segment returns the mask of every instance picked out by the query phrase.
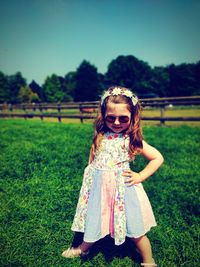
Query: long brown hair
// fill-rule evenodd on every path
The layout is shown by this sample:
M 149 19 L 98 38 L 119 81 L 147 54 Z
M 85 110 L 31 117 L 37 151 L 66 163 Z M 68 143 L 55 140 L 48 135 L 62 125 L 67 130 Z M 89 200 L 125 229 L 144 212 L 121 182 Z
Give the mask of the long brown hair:
M 131 98 L 121 94 L 117 94 L 119 95 L 110 95 L 101 103 L 96 121 L 95 122 L 95 131 L 93 141 L 93 152 L 94 154 L 99 147 L 104 134 L 105 133 L 109 131 L 109 129 L 106 124 L 105 122 L 105 118 L 107 105 L 108 103 L 123 104 L 127 104 L 127 107 L 131 114 L 131 119 L 129 127 L 124 134 L 128 135 L 130 139 L 129 146 L 129 153 L 131 158 L 133 158 L 136 154 L 140 153 L 143 147 L 142 142 L 143 137 L 140 125 L 141 116 L 141 106 L 138 100 L 137 105 L 133 105 Z M 127 90 L 127 88 L 121 87 L 116 87 L 123 90 Z M 111 87 L 107 91 L 112 91 L 115 87 Z

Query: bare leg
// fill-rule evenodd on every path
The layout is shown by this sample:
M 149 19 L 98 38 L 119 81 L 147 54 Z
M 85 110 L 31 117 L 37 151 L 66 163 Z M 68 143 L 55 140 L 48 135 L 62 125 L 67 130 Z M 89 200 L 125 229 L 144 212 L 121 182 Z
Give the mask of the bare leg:
M 149 239 L 145 235 L 139 238 L 133 238 L 131 239 L 135 242 L 136 246 L 138 249 L 143 259 L 143 262 L 146 263 L 154 263 L 154 260 L 153 259 L 151 245 Z

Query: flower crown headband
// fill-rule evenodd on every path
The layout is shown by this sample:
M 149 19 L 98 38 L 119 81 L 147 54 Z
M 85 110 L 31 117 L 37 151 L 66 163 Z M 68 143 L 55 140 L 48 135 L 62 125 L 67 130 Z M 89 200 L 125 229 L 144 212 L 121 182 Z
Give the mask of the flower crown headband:
M 109 89 L 102 95 L 101 100 L 101 106 L 104 102 L 104 101 L 107 97 L 112 95 L 113 96 L 122 95 L 128 97 L 132 100 L 133 105 L 136 106 L 137 102 L 138 104 L 138 100 L 137 96 L 134 95 L 129 89 L 117 87 L 112 88 L 114 89 Z

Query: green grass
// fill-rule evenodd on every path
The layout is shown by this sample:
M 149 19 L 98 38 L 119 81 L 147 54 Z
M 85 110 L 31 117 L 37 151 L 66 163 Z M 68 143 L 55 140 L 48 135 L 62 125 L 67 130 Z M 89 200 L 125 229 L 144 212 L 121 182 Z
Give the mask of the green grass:
M 66 259 L 61 257 L 61 252 L 70 245 L 73 239 L 73 233 L 70 229 L 74 215 L 82 179 L 83 170 L 87 163 L 93 130 L 91 124 L 63 124 L 26 120 L 10 120 L 0 120 L 0 201 L 1 205 L 0 220 L 1 232 L 0 241 L 1 245 L 0 260 L 0 266 L 75 266 L 91 267 L 96 266 L 130 267 L 131 266 L 140 266 L 129 257 L 117 257 L 115 254 L 113 259 L 109 261 L 105 259 L 103 254 L 99 253 L 87 261 L 79 259 Z M 199 142 L 200 128 L 184 126 L 178 127 L 165 127 L 145 126 L 144 131 L 145 140 L 160 150 L 164 156 L 165 163 L 156 174 L 143 184 L 151 201 L 158 224 L 148 235 L 153 246 L 154 256 L 159 267 L 199 266 L 199 246 L 198 239 L 199 233 L 198 206 L 199 202 L 197 197 L 199 170 L 199 155 L 200 147 Z M 138 157 L 133 167 L 136 170 L 140 170 L 146 162 L 143 158 Z

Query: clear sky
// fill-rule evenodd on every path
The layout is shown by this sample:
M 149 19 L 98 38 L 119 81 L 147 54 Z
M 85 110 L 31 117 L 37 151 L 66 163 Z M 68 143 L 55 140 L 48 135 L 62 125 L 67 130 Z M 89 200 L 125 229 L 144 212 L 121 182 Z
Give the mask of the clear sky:
M 54 73 L 63 76 L 71 71 L 75 71 L 84 59 L 95 65 L 100 73 L 105 73 L 109 63 L 119 55 L 132 55 L 152 66 L 165 66 L 172 63 L 178 64 L 183 63 L 196 63 L 200 58 L 200 0 L 0 0 L 0 70 L 9 75 L 14 74 L 19 70 L 29 83 L 33 79 L 41 85 L 47 76 Z

